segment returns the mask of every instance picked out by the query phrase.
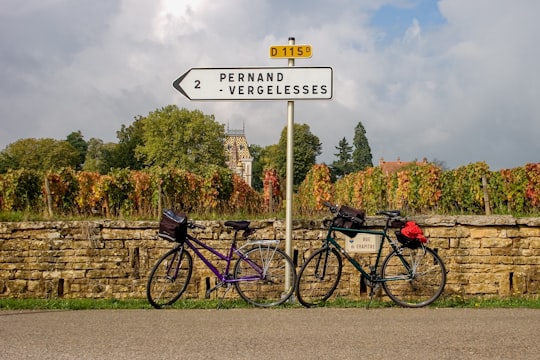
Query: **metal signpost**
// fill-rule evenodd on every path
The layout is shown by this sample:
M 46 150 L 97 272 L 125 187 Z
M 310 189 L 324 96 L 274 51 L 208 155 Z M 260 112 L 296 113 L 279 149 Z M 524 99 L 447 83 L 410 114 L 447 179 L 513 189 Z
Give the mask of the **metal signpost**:
M 287 129 L 286 193 L 286 253 L 292 257 L 292 218 L 294 159 L 293 155 L 294 135 L 294 100 L 330 100 L 333 95 L 333 69 L 329 67 L 295 67 L 295 58 L 312 58 L 312 45 L 295 45 L 295 38 L 289 37 L 288 45 L 270 46 L 270 57 L 277 59 L 288 59 L 288 67 L 263 67 L 213 68 L 191 68 L 172 83 L 174 88 L 191 100 L 229 101 L 242 100 L 287 100 L 287 112 L 288 116 Z M 290 279 L 286 279 L 285 287 L 291 286 Z

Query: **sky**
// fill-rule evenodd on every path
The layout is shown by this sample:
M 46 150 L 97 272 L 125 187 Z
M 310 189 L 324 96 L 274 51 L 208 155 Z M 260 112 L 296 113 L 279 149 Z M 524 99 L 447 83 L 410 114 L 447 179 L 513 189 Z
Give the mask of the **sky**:
M 294 119 L 296 123 L 307 124 L 322 143 L 322 154 L 316 160 L 329 164 L 336 159 L 336 147 L 343 137 L 352 145 L 355 126 L 361 122 L 365 128 L 375 166 L 382 157 L 386 161 L 428 160 L 442 163 L 450 169 L 481 161 L 486 162 L 492 171 L 540 162 L 540 39 L 539 0 L 274 0 L 0 0 L 0 150 L 21 138 L 54 138 L 62 141 L 73 131 L 81 131 L 85 140 L 97 138 L 107 142 L 117 142 L 116 132 L 136 118 L 171 104 L 210 115 L 230 129 L 244 129 L 249 143 L 264 146 L 276 144 L 287 121 L 287 101 L 191 101 L 171 86 L 174 80 L 191 68 L 262 67 L 287 66 L 287 60 L 269 58 L 269 46 L 288 44 L 289 37 L 294 37 L 296 44 L 312 45 L 312 58 L 295 60 L 295 65 L 305 67 L 331 67 L 333 71 L 332 100 L 295 100 Z

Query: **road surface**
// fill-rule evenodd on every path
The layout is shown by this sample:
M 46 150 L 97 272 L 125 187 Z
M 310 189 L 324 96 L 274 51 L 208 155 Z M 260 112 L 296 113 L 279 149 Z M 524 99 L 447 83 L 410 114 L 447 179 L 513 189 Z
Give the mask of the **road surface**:
M 0 358 L 5 360 L 18 359 L 116 359 L 258 359 L 453 359 L 540 359 L 540 309 L 404 309 L 400 308 L 378 309 L 295 308 L 289 309 L 253 309 L 183 310 L 88 310 L 66 311 L 0 311 Z

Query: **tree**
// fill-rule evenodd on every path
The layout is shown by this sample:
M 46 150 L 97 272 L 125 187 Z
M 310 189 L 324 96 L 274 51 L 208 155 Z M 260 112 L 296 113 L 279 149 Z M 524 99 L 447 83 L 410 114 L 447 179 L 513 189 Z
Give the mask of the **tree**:
M 353 171 L 352 157 L 353 147 L 349 145 L 345 137 L 339 142 L 338 147 L 334 147 L 338 150 L 338 154 L 334 154 L 338 159 L 331 164 L 331 173 L 333 178 L 340 178 L 349 173 Z
M 122 167 L 116 167 L 111 160 L 117 151 L 118 144 L 110 142 L 111 143 L 104 143 L 101 139 L 91 138 L 88 142 L 88 147 L 85 162 L 83 168 L 86 171 L 93 172 L 97 172 L 101 174 L 107 174 L 115 169 L 119 169 Z
M 120 131 L 117 131 L 117 137 L 119 140 L 118 145 L 112 153 L 106 154 L 106 162 L 115 168 L 127 168 L 133 170 L 140 170 L 144 168 L 144 156 L 136 157 L 136 148 L 143 145 L 144 123 L 144 118 L 138 115 L 133 123 L 129 126 L 122 125 Z
M 353 141 L 354 149 L 353 154 L 352 152 L 353 171 L 360 171 L 373 166 L 371 150 L 366 136 L 366 132 L 361 122 L 359 122 L 355 128 L 355 133 Z
M 293 156 L 294 166 L 293 185 L 296 186 L 300 185 L 311 168 L 316 162 L 316 157 L 321 154 L 321 144 L 318 137 L 311 133 L 309 125 L 305 124 L 294 124 L 293 145 Z M 282 178 L 286 177 L 287 143 L 287 126 L 282 131 L 277 149 L 277 156 L 276 161 L 278 173 Z
M 205 115 L 199 110 L 190 111 L 186 109 L 180 109 L 174 105 L 170 105 L 150 113 L 147 117 L 143 119 L 142 143 L 135 148 L 135 156 L 147 166 L 175 167 L 185 169 L 196 174 L 204 174 L 209 165 L 214 165 L 226 168 L 226 158 L 224 146 L 225 138 L 224 125 L 218 123 L 213 116 Z
M 3 173 L 10 169 L 25 169 L 41 171 L 57 170 L 64 167 L 75 168 L 80 163 L 79 152 L 71 144 L 66 141 L 47 138 L 38 139 L 32 138 L 26 138 L 17 141 L 8 145 L 2 152 L 0 156 L 0 169 Z
M 103 150 L 104 144 L 102 140 L 95 138 L 91 138 L 86 145 L 88 145 L 84 164 L 83 168 L 85 171 L 102 173 L 101 168 L 102 170 L 103 156 Z
M 65 140 L 69 143 L 78 151 L 79 155 L 79 162 L 75 169 L 79 171 L 82 167 L 86 157 L 86 153 L 88 146 L 82 135 L 81 131 L 79 131 L 70 133 Z
M 263 148 L 260 145 L 252 144 L 248 146 L 250 154 L 253 158 L 252 167 L 252 177 L 251 184 L 253 188 L 257 191 L 261 191 L 263 188 L 263 175 L 264 165 L 261 159 L 261 153 L 263 152 Z
M 279 144 L 273 144 L 265 147 L 261 150 L 260 159 L 261 165 L 262 163 L 263 173 L 265 170 L 272 169 L 277 170 L 278 166 L 279 150 Z

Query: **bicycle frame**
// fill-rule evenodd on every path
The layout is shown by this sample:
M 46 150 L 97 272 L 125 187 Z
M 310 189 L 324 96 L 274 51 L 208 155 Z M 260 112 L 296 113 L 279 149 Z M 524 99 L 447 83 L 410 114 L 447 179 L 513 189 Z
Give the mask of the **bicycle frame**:
M 261 267 L 246 257 L 242 251 L 244 247 L 251 245 L 277 245 L 280 240 L 260 240 L 248 242 L 239 248 L 236 247 L 236 239 L 232 242 L 227 255 L 223 254 L 200 240 L 188 234 L 186 239 L 183 245 L 180 246 L 184 252 L 186 244 L 204 263 L 215 275 L 221 283 L 232 283 L 244 281 L 258 280 L 265 277 L 267 269 Z M 234 279 L 229 276 L 231 267 L 231 263 L 235 254 L 240 258 L 247 262 L 259 275 L 257 276 L 248 276 Z M 198 246 L 208 251 L 214 255 L 219 259 L 226 261 L 226 265 L 224 271 L 220 272 L 214 264 L 204 256 Z
M 383 231 L 363 229 L 350 229 L 337 227 L 330 225 L 328 229 L 327 235 L 324 241 L 324 246 L 328 247 L 332 246 L 356 268 L 366 279 L 368 281 L 377 283 L 395 280 L 400 280 L 403 278 L 378 278 L 373 276 L 378 268 L 382 257 L 382 250 L 385 242 L 389 243 L 393 251 L 397 251 L 400 247 L 387 235 L 388 225 L 386 225 Z M 366 272 L 362 266 L 342 247 L 332 235 L 337 230 L 353 231 L 359 234 L 369 234 L 382 236 L 377 253 L 374 266 L 374 272 L 370 273 Z M 403 264 L 410 274 L 411 268 L 408 262 L 398 250 L 397 254 Z

